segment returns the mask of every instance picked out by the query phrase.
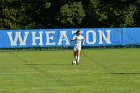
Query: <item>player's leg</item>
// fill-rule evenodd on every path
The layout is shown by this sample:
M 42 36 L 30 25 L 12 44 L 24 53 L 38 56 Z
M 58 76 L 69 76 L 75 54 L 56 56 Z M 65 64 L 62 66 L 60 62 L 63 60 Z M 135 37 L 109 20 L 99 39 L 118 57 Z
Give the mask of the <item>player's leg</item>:
M 74 51 L 74 56 L 76 62 L 77 60 L 77 51 Z
M 77 61 L 77 48 L 78 47 L 74 46 L 74 56 L 76 63 Z
M 77 50 L 77 60 L 78 64 L 80 60 L 80 51 L 82 50 Z
M 80 56 L 81 47 L 80 45 L 77 49 L 77 61 L 79 64 Z

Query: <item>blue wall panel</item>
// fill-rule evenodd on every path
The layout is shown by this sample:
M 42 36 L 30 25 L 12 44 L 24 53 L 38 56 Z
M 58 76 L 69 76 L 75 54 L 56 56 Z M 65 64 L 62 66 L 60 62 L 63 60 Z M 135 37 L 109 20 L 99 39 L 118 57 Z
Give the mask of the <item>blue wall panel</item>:
M 35 29 L 33 30 L 0 30 L 0 48 L 18 48 L 37 47 L 51 47 L 64 46 L 71 47 L 73 46 L 73 42 L 71 42 L 72 37 L 76 34 L 74 34 L 78 29 Z M 104 46 L 121 45 L 132 45 L 130 44 L 140 45 L 140 28 L 81 28 L 82 35 L 84 36 L 85 40 L 84 46 Z

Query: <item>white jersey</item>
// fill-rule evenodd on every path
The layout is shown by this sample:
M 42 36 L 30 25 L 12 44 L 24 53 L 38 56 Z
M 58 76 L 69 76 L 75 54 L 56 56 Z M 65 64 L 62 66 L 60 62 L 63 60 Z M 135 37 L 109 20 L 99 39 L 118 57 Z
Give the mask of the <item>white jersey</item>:
M 73 38 L 74 41 L 75 39 L 74 46 L 81 47 L 81 43 L 84 43 L 81 41 L 84 41 L 84 37 L 81 35 L 77 36 L 76 34 Z

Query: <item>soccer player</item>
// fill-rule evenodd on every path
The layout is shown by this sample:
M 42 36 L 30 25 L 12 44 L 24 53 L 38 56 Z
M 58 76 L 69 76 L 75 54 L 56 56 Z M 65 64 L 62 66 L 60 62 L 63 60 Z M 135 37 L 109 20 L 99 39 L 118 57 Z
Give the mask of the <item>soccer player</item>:
M 78 65 L 80 59 L 80 55 L 81 47 L 83 47 L 84 42 L 84 38 L 81 34 L 80 30 L 79 30 L 74 34 L 76 34 L 72 39 L 71 41 L 74 41 L 74 55 L 76 64 L 75 62 L 75 64 Z M 72 66 L 74 64 L 72 61 Z

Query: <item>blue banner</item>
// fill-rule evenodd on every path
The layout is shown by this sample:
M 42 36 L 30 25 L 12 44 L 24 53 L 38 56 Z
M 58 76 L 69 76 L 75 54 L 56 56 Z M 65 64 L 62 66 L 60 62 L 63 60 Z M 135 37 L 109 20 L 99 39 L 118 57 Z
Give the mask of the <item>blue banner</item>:
M 140 28 L 124 28 L 123 31 L 123 45 L 132 45 L 130 44 L 136 45 L 140 45 Z
M 140 28 L 83 28 L 81 29 L 43 29 L 25 30 L 0 30 L 0 48 L 19 48 L 38 47 L 56 47 L 60 46 L 67 47 L 71 47 L 73 46 L 73 42 L 71 40 L 77 30 L 81 30 L 81 34 L 83 35 L 85 39 L 84 46 L 105 46 L 124 45 L 132 45 L 130 44 L 140 45 L 140 37 L 139 39 L 140 33 Z

